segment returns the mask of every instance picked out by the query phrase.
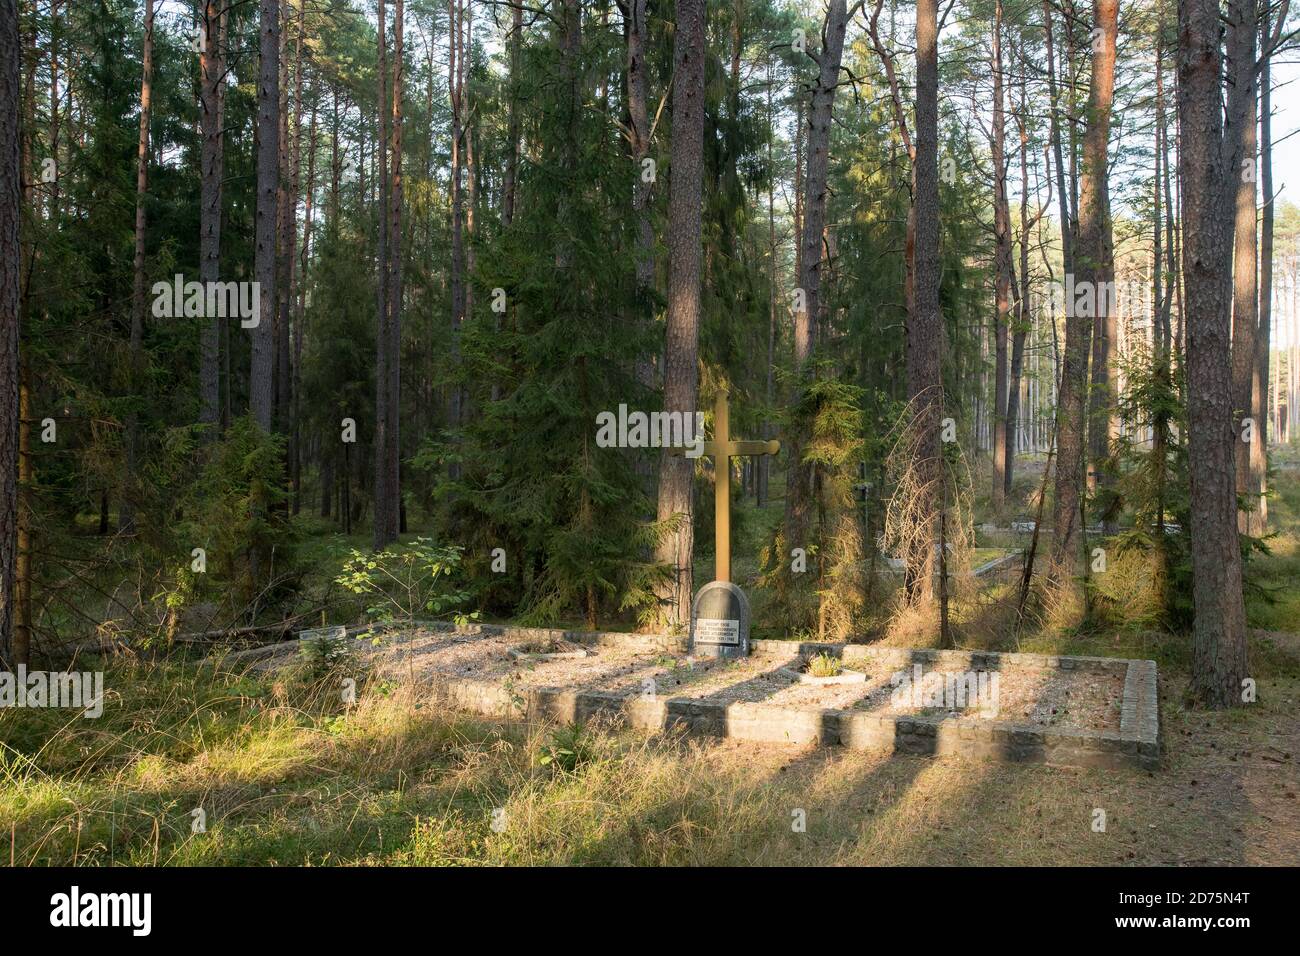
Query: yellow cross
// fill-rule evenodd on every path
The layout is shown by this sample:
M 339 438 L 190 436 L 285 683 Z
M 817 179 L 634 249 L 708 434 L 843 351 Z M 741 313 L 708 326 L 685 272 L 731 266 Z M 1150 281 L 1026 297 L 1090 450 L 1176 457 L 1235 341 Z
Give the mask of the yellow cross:
M 726 389 L 721 387 L 716 397 L 714 411 L 714 439 L 703 443 L 702 454 L 715 457 L 714 479 L 715 489 L 715 548 L 716 560 L 715 581 L 730 581 L 730 503 L 731 493 L 729 461 L 731 457 L 768 454 L 775 455 L 780 451 L 780 442 L 776 440 L 762 441 L 746 441 L 732 440 L 730 435 L 728 396 Z M 683 455 L 686 449 L 674 448 L 668 452 L 673 455 Z

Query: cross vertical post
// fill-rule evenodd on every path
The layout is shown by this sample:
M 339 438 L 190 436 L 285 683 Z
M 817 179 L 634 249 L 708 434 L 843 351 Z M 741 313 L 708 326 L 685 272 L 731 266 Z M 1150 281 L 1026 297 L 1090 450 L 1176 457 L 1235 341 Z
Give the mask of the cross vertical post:
M 728 393 L 725 386 L 719 388 L 714 407 L 714 434 L 712 440 L 703 442 L 701 454 L 714 456 L 715 462 L 715 581 L 729 582 L 731 573 L 730 556 L 730 511 L 731 499 L 730 476 L 730 457 L 767 454 L 774 455 L 781 449 L 779 440 L 757 441 L 734 441 L 730 437 Z M 674 448 L 671 453 L 680 454 L 683 450 Z
M 729 439 L 729 409 L 726 389 L 719 389 L 715 402 L 714 414 L 715 478 L 715 580 L 730 582 L 730 506 L 731 500 Z

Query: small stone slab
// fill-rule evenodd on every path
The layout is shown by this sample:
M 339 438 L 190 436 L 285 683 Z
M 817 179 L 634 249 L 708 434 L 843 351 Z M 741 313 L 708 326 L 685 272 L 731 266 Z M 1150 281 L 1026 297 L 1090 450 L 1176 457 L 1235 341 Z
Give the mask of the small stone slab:
M 832 676 L 817 676 L 787 667 L 783 667 L 778 670 L 782 675 L 790 677 L 796 680 L 800 683 L 818 686 L 829 686 L 865 683 L 867 677 L 866 673 L 845 668 L 841 674 Z

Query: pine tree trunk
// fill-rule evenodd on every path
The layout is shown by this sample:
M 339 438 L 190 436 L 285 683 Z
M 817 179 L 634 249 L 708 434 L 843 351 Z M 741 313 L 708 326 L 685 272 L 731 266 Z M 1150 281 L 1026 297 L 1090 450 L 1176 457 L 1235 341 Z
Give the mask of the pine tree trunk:
M 294 445 L 296 449 L 293 464 L 293 512 L 298 515 L 301 505 L 302 468 L 303 464 L 301 402 L 302 393 L 301 376 L 303 343 L 306 331 L 304 327 L 306 306 L 307 272 L 313 236 L 314 198 L 316 173 L 317 123 L 319 85 L 315 84 L 318 96 L 313 100 L 308 137 L 308 166 L 305 199 L 305 211 L 304 232 L 300 256 L 299 271 L 300 276 L 295 319 L 293 409 Z
M 796 283 L 800 283 L 803 272 L 802 265 L 803 206 L 804 197 L 803 176 L 805 166 L 804 135 L 805 97 L 796 96 L 795 154 L 793 230 L 795 250 L 794 277 Z
M 627 19 L 627 93 L 629 117 L 630 148 L 635 178 L 633 206 L 636 223 L 636 280 L 639 295 L 648 312 L 653 289 L 655 272 L 653 227 L 651 223 L 649 201 L 652 182 L 647 182 L 643 173 L 643 161 L 648 158 L 650 149 L 646 66 L 647 14 L 647 0 L 629 0 Z
M 1180 169 L 1183 188 L 1183 260 L 1187 345 L 1188 445 L 1194 614 L 1191 697 L 1206 707 L 1225 707 L 1241 703 L 1242 681 L 1248 676 L 1245 620 L 1235 489 L 1234 450 L 1237 438 L 1233 417 L 1228 296 L 1231 273 L 1230 212 L 1240 165 L 1225 139 L 1221 100 L 1221 54 L 1219 46 L 1219 5 L 1217 0 L 1179 0 L 1179 114 L 1181 134 Z M 1229 14 L 1241 3 L 1254 0 L 1234 0 Z
M 1104 506 L 1103 523 L 1105 533 L 1112 534 L 1117 530 L 1118 501 L 1113 498 L 1115 467 L 1112 457 L 1113 443 L 1119 434 L 1118 403 L 1118 317 L 1113 288 L 1114 277 L 1113 229 L 1109 198 L 1108 144 L 1113 98 L 1119 0 L 1095 0 L 1094 7 L 1094 35 L 1088 125 L 1085 135 L 1080 206 L 1093 202 L 1093 214 L 1080 210 L 1080 259 L 1076 273 L 1076 282 L 1087 282 L 1094 293 L 1093 342 L 1088 426 L 1089 454 L 1094 466 L 1087 486 L 1113 497 Z
M 938 63 L 937 0 L 917 0 L 914 194 L 915 262 L 914 313 L 909 318 L 905 349 L 908 399 L 912 406 L 914 427 L 918 430 L 917 460 L 913 465 L 919 488 L 916 512 L 922 527 L 917 551 L 905 556 L 907 563 L 905 585 L 910 599 L 927 603 L 932 594 L 936 551 L 940 530 L 942 468 L 940 434 L 944 400 L 941 367 L 944 331 L 939 298 L 940 272 L 939 239 L 938 138 Z
M 1164 20 L 1162 15 L 1157 22 L 1157 41 L 1155 53 L 1156 106 L 1153 205 L 1153 300 L 1156 308 L 1153 318 L 1154 359 L 1153 364 L 1156 381 L 1166 390 L 1170 384 L 1170 333 L 1169 310 L 1173 295 L 1167 293 L 1172 264 L 1163 258 L 1172 252 L 1172 240 L 1169 232 L 1174 212 L 1165 201 L 1169 187 L 1168 140 L 1164 95 L 1163 41 Z M 1155 469 L 1156 521 L 1157 538 L 1162 541 L 1165 532 L 1167 463 L 1170 414 L 1161 406 L 1152 415 L 1152 443 L 1151 458 Z M 1169 549 L 1161 546 L 1162 559 L 1168 564 Z M 1162 225 L 1162 209 L 1165 221 Z
M 1254 413 L 1257 381 L 1258 267 L 1256 189 L 1256 43 L 1258 26 L 1254 3 L 1239 4 L 1229 30 L 1228 69 L 1233 78 L 1228 99 L 1228 135 L 1234 136 L 1234 152 L 1240 149 L 1240 159 L 1233 170 L 1235 187 L 1235 222 L 1232 324 L 1232 374 L 1233 406 L 1238 436 L 1235 446 L 1237 494 L 1248 510 L 1239 510 L 1238 527 L 1244 534 L 1255 531 L 1253 501 L 1259 494 L 1252 486 L 1251 460 L 1254 447 L 1259 441 L 1260 422 L 1246 422 Z
M 1003 8 L 1001 0 L 997 0 L 995 7 L 992 44 L 993 111 L 991 137 L 995 247 L 995 348 L 993 466 L 992 506 L 1001 513 L 1006 495 L 1008 444 L 1008 338 L 1011 313 L 1012 247 L 1006 177 L 1004 88 L 1001 43 Z
M 23 360 L 20 370 L 18 473 L 19 487 L 19 503 L 17 553 L 16 597 L 14 614 L 13 655 L 15 663 L 30 663 L 32 619 L 31 613 L 33 537 L 32 502 L 35 483 L 35 471 L 30 442 L 32 417 L 30 371 L 27 363 Z
M 58 171 L 60 131 L 60 87 L 59 28 L 60 24 L 58 0 L 50 0 L 50 79 L 49 102 L 50 124 L 50 154 Z M 57 173 L 50 185 L 49 194 L 48 217 L 52 220 L 58 220 L 60 208 L 60 182 Z
M 664 411 L 681 414 L 684 421 L 694 422 L 697 403 L 702 244 L 702 199 L 706 37 L 705 0 L 675 0 L 674 71 L 668 237 L 669 275 L 664 373 Z M 688 627 L 693 593 L 693 481 L 695 461 L 684 456 L 672 457 L 665 451 L 660 464 L 657 516 L 661 523 L 679 516 L 677 528 L 666 534 L 657 549 L 657 560 L 673 569 L 672 580 L 658 590 L 662 619 L 671 630 Z
M 1020 62 L 1021 79 L 1017 125 L 1019 137 L 1020 193 L 1019 211 L 1020 227 L 1019 262 L 1019 289 L 1017 297 L 1016 322 L 1012 337 L 1008 391 L 1004 489 L 1007 496 L 1011 494 L 1020 428 L 1022 379 L 1026 341 L 1031 323 L 1029 256 L 1030 224 L 1028 214 L 1029 192 L 1028 157 L 1028 107 L 1025 75 L 1028 69 L 1022 46 Z
M 21 281 L 20 227 L 22 202 L 21 183 L 26 172 L 19 163 L 20 64 L 21 60 L 17 0 L 0 0 L 0 391 L 0 527 L 0 660 L 12 667 L 25 662 L 15 656 L 13 631 L 16 590 L 18 515 L 20 285 Z
M 290 83 L 288 50 L 289 0 L 279 0 L 280 32 L 278 40 L 279 97 L 277 132 L 277 157 L 279 168 L 279 178 L 277 194 L 277 301 L 275 335 L 274 384 L 275 403 L 274 422 L 276 430 L 283 435 L 288 433 L 290 362 L 290 311 L 292 292 L 293 257 L 291 248 L 296 230 L 296 197 L 292 195 L 292 172 L 290 166 Z
M 257 198 L 255 229 L 255 276 L 260 288 L 260 312 L 258 325 L 252 329 L 249 392 L 250 411 L 255 422 L 268 433 L 273 425 L 275 339 L 277 274 L 276 263 L 277 196 L 279 185 L 278 138 L 279 79 L 279 31 L 278 0 L 260 0 L 260 58 L 258 88 Z
M 152 100 L 154 0 L 145 0 L 144 38 L 137 163 L 133 276 L 130 335 L 130 377 L 132 398 L 138 397 L 143 389 L 143 334 L 145 303 L 145 272 L 146 202 L 148 190 L 149 137 Z M 137 492 L 139 444 L 139 429 L 138 414 L 133 410 L 128 413 L 126 425 L 126 483 L 119 511 L 119 526 L 124 532 L 135 531 L 134 505 Z
M 572 237 L 577 232 L 577 225 L 572 222 L 572 203 L 569 196 L 578 186 L 574 181 L 578 160 L 578 126 L 582 103 L 582 69 L 580 60 L 582 43 L 582 3 L 578 0 L 560 0 L 559 15 L 555 20 L 562 66 L 563 85 L 568 89 L 568 100 L 564 109 L 563 131 L 558 145 L 560 186 L 556 206 L 557 239 L 555 246 L 555 267 L 562 273 L 568 273 L 574 261 Z M 464 53 L 462 49 L 461 63 L 463 96 Z
M 523 25 L 523 2 L 513 2 L 512 7 L 512 21 L 509 42 L 509 95 L 507 129 L 507 156 L 503 187 L 502 225 L 507 227 L 514 221 L 516 197 L 521 138 L 519 101 L 521 85 L 521 52 Z M 640 3 L 644 9 L 644 0 L 632 0 Z
M 202 9 L 200 68 L 201 183 L 200 210 L 200 281 L 205 284 L 219 281 L 220 265 L 222 205 L 223 151 L 221 86 L 224 63 L 221 42 L 221 23 L 225 14 L 220 5 L 225 0 L 205 0 Z M 214 439 L 221 419 L 220 398 L 220 371 L 221 319 L 215 314 L 208 317 L 201 331 L 200 362 L 200 422 L 211 427 L 205 434 L 206 441 Z
M 283 353 L 284 383 L 282 389 L 282 429 L 288 440 L 287 474 L 292 513 L 297 515 L 300 507 L 298 481 L 300 470 L 299 426 L 297 420 L 297 395 L 302 328 L 297 308 L 301 278 L 298 266 L 297 211 L 301 189 L 302 109 L 304 80 L 303 55 L 305 16 L 305 0 L 299 0 L 296 28 L 294 66 L 294 99 L 291 124 L 288 115 L 282 120 L 288 144 L 288 206 L 286 212 L 286 234 L 284 238 L 284 253 L 286 260 L 286 279 L 283 315 Z
M 817 330 L 823 319 L 820 297 L 829 169 L 829 151 L 835 93 L 838 83 L 847 19 L 845 0 L 831 0 L 823 29 L 823 48 L 817 55 L 818 75 L 813 87 L 808 111 L 806 172 L 805 177 L 802 232 L 800 238 L 802 251 L 799 283 L 805 294 L 806 309 L 795 311 L 795 368 L 801 368 L 811 356 L 818 337 Z
M 778 278 L 777 245 L 774 212 L 774 193 L 776 178 L 774 171 L 768 180 L 767 204 L 769 268 L 769 320 L 767 350 L 767 364 L 765 386 L 765 400 L 768 409 L 772 409 L 775 401 L 775 371 L 778 312 Z M 756 505 L 761 508 L 765 506 L 769 498 L 770 476 L 773 456 L 764 455 L 759 458 L 756 482 Z M 770 58 L 768 65 L 767 116 L 769 127 L 766 144 L 769 168 L 774 170 L 773 159 L 773 88 Z M 770 419 L 765 418 L 762 428 L 763 439 L 771 439 L 776 431 Z
M 389 198 L 388 255 L 388 291 L 387 404 L 386 488 L 388 495 L 384 517 L 388 541 L 396 541 L 400 531 L 400 406 L 402 303 L 402 204 L 403 200 L 402 159 L 403 32 L 404 0 L 396 0 L 394 14 L 391 99 L 392 103 Z
M 474 107 L 470 94 L 470 88 L 467 80 L 462 82 L 465 119 L 463 132 L 465 159 L 465 226 L 464 247 L 465 251 L 464 318 L 472 319 L 474 312 L 474 290 L 473 279 L 476 269 L 475 223 L 478 187 L 475 142 Z M 473 46 L 473 9 L 472 0 L 466 0 L 464 16 L 465 24 L 463 44 L 464 53 L 461 62 L 462 73 L 468 78 Z M 469 417 L 472 413 L 467 409 L 465 414 Z
M 824 319 L 820 300 L 823 271 L 824 234 L 826 225 L 829 167 L 829 152 L 835 92 L 838 85 L 844 38 L 848 19 L 845 0 L 831 0 L 822 31 L 822 50 L 812 56 L 819 69 L 811 94 L 807 117 L 804 194 L 798 282 L 803 294 L 803 308 L 796 300 L 794 316 L 794 361 L 796 371 L 803 375 L 812 357 Z M 788 435 L 787 480 L 784 535 L 787 549 L 809 546 L 809 527 L 816 479 L 814 468 L 801 460 L 810 436 L 795 427 Z
M 387 50 L 387 12 L 385 0 L 378 0 L 378 106 L 379 132 L 376 144 L 376 176 L 380 184 L 377 214 L 376 393 L 374 455 L 374 512 L 372 526 L 372 544 L 375 551 L 382 550 L 390 541 L 387 519 L 389 498 L 396 488 L 389 488 L 389 447 L 391 439 L 388 431 L 391 420 L 388 405 L 391 392 L 389 387 L 390 310 L 389 226 L 389 172 L 387 162 L 389 116 Z
M 1260 180 L 1263 197 L 1263 205 L 1260 235 L 1259 318 L 1256 346 L 1257 364 L 1254 414 L 1257 426 L 1256 444 L 1252 446 L 1251 469 L 1251 485 L 1257 492 L 1257 515 L 1259 532 L 1266 532 L 1268 525 L 1267 496 L 1267 453 L 1269 437 L 1269 414 L 1274 228 L 1274 202 L 1272 164 L 1271 103 L 1271 58 L 1265 51 L 1260 80 Z M 1262 41 L 1267 44 L 1270 31 L 1270 15 L 1266 6 L 1261 25 Z
M 460 365 L 460 335 L 465 316 L 464 303 L 463 205 L 461 187 L 463 106 L 461 85 L 459 79 L 459 63 L 464 54 L 460 47 L 460 0 L 448 0 L 449 18 L 449 95 L 451 110 L 450 179 L 451 233 L 450 278 L 451 308 L 451 356 L 453 369 Z M 455 431 L 461 426 L 463 418 L 463 388 L 457 380 L 448 385 L 448 428 Z M 460 463 L 454 460 L 448 464 L 448 476 L 455 481 L 460 477 Z
M 1088 356 L 1096 319 L 1108 313 L 1107 265 L 1111 260 L 1111 227 L 1107 186 L 1110 107 L 1113 98 L 1114 62 L 1118 0 L 1096 0 L 1093 19 L 1101 33 L 1093 52 L 1093 71 L 1089 94 L 1088 120 L 1084 139 L 1078 212 L 1078 242 L 1074 249 L 1074 287 L 1067 302 L 1066 330 L 1057 413 L 1057 458 L 1050 572 L 1056 583 L 1078 600 L 1083 598 L 1079 586 L 1085 441 L 1088 408 Z M 1074 290 L 1092 290 L 1092 308 L 1079 308 Z
M 1059 100 L 1054 61 L 1054 41 L 1052 25 L 1052 10 L 1049 0 L 1043 0 L 1043 15 L 1047 63 L 1046 68 L 1049 88 L 1050 110 L 1049 134 L 1055 167 L 1061 237 L 1063 267 L 1066 274 L 1073 273 L 1073 234 L 1074 226 L 1070 211 L 1070 195 L 1066 186 L 1059 117 Z

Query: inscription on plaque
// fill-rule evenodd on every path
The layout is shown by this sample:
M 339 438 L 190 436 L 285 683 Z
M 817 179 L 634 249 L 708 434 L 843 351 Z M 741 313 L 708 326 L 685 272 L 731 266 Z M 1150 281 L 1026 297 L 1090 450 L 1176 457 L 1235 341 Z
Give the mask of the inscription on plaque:
M 739 645 L 740 641 L 740 620 L 724 620 L 701 618 L 696 621 L 695 640 L 697 644 Z

